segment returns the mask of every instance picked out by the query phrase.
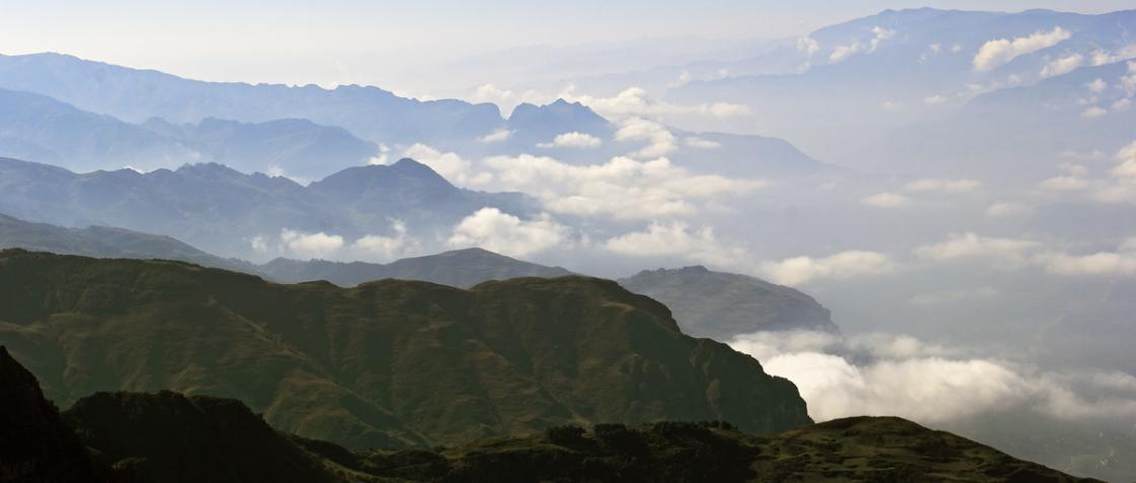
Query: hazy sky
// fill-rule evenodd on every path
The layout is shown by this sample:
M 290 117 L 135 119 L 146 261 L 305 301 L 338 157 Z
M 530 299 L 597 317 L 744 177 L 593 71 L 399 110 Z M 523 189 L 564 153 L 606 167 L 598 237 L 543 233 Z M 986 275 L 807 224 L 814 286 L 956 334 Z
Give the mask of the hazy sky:
M 225 0 L 169 1 L 113 0 L 94 2 L 47 0 L 0 0 L 0 54 L 54 51 L 138 67 L 149 67 L 200 79 L 304 83 L 380 83 L 409 71 L 420 72 L 423 67 L 472 54 L 537 44 L 568 45 L 653 38 L 698 37 L 727 38 L 786 37 L 799 35 L 821 26 L 893 8 L 932 6 L 942 8 L 1016 10 L 1040 8 L 1088 12 L 1101 12 L 1133 7 L 1133 0 L 1052 0 L 912 1 L 726 0 L 714 2 L 659 0 L 544 2 L 512 0 L 477 2 L 450 0 L 402 2 L 347 0 Z

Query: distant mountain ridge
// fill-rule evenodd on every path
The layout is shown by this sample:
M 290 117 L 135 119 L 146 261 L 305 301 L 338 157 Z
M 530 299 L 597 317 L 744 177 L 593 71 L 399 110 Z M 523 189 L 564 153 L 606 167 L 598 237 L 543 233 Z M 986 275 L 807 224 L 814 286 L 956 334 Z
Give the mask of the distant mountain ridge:
M 312 85 L 295 87 L 282 85 L 207 82 L 191 80 L 151 70 L 138 70 L 56 54 L 37 54 L 33 55 L 0 57 L 0 85 L 9 89 L 41 93 L 88 111 L 108 114 L 129 122 L 141 123 L 153 117 L 159 117 L 175 123 L 197 123 L 208 117 L 246 122 L 259 122 L 296 118 L 308 119 L 319 124 L 343 127 L 358 135 L 375 142 L 429 142 L 433 139 L 458 135 L 473 138 L 486 126 L 499 125 L 501 117 L 498 108 L 491 104 L 472 104 L 455 100 L 425 101 L 403 98 L 379 88 L 351 85 L 328 90 Z
M 651 297 L 669 306 L 685 332 L 696 336 L 727 340 L 737 336 L 761 331 L 814 330 L 833 332 L 839 331 L 831 319 L 831 313 L 810 296 L 792 288 L 777 285 L 749 276 L 711 271 L 701 265 L 677 269 L 646 270 L 628 278 L 620 279 L 619 283 L 631 291 Z
M 895 155 L 888 152 L 894 140 L 952 148 L 960 144 L 956 138 L 940 141 L 939 133 L 954 134 L 950 129 L 966 129 L 965 121 L 976 118 L 962 115 L 962 125 L 934 124 L 942 117 L 952 115 L 980 95 L 1033 86 L 1133 54 L 1136 40 L 1131 33 L 1136 9 L 1089 15 L 1036 9 L 1016 13 L 923 9 L 892 10 L 819 29 L 793 43 L 730 67 L 732 72 L 766 64 L 792 64 L 799 67 L 774 74 L 740 75 L 717 78 L 703 74 L 701 79 L 671 90 L 666 98 L 679 102 L 712 97 L 756 107 L 754 115 L 742 121 L 748 129 L 788 138 L 823 159 L 858 169 L 917 170 L 918 166 L 905 166 L 916 152 L 908 148 Z M 1032 120 L 1046 132 L 1062 133 L 1063 124 L 1046 124 L 1030 110 L 1044 104 L 1033 95 L 1030 102 L 1021 104 L 1014 121 Z M 1000 119 L 973 129 L 980 135 L 995 132 L 1020 145 L 1015 125 Z M 990 58 L 995 49 L 979 55 L 988 42 L 1017 40 L 1031 48 Z M 920 163 L 935 168 L 971 153 L 952 152 Z M 971 143 L 984 137 L 960 137 Z M 1091 94 L 1080 85 L 1081 98 Z M 937 149 L 927 148 L 932 157 Z M 930 171 L 926 175 L 946 175 Z M 827 87 L 841 85 L 838 91 Z M 1056 67 L 1064 59 L 1066 66 Z
M 397 153 L 419 143 L 472 158 L 525 153 L 553 155 L 568 162 L 594 164 L 638 150 L 635 141 L 620 142 L 613 137 L 619 127 L 585 106 L 560 99 L 545 105 L 522 104 L 506 119 L 494 104 L 475 104 L 453 99 L 430 101 L 403 98 L 373 86 L 341 86 L 331 90 L 313 86 L 294 87 L 281 85 L 206 82 L 187 79 L 155 71 L 132 69 L 58 54 L 0 55 L 0 88 L 47 96 L 80 109 L 139 124 L 166 135 L 216 161 L 239 165 L 242 170 L 266 171 L 265 157 L 286 174 L 316 180 L 341 168 L 369 146 L 383 145 Z M 676 143 L 668 158 L 698 173 L 727 168 L 750 177 L 813 173 L 827 167 L 783 140 L 759 136 L 679 132 L 682 139 L 704 135 L 716 138 L 713 165 L 705 164 L 708 144 Z M 552 145 L 556 136 L 570 133 L 585 133 L 601 140 L 593 149 Z M 7 156 L 37 160 L 43 154 L 27 146 Z M 315 123 L 296 134 L 281 122 L 303 119 Z M 321 151 L 336 161 L 323 161 L 315 154 Z M 56 156 L 54 163 L 78 162 Z M 227 139 L 215 139 L 218 132 L 230 134 Z M 292 144 L 288 148 L 273 146 L 278 142 Z M 117 168 L 122 165 L 103 165 L 94 168 Z M 486 142 L 494 134 L 502 137 Z M 241 158 L 228 161 L 221 157 Z
M 163 259 L 184 261 L 210 267 L 228 269 L 256 273 L 257 269 L 253 264 L 233 259 L 226 259 L 212 255 L 170 237 L 147 234 L 113 227 L 93 226 L 82 228 L 67 228 L 41 223 L 28 222 L 0 213 L 0 249 L 19 248 L 35 251 L 45 251 L 59 254 L 111 258 Z
M 573 275 L 570 271 L 560 267 L 550 267 L 521 261 L 478 248 L 472 248 L 445 252 L 434 255 L 401 259 L 387 264 L 378 264 L 359 262 L 345 263 L 317 260 L 305 261 L 276 259 L 258 267 L 262 273 L 274 280 L 287 283 L 321 280 L 325 280 L 341 286 L 349 287 L 376 280 L 387 279 L 421 280 L 461 288 L 470 288 L 485 281 L 529 277 L 552 278 Z
M 300 178 L 315 179 L 350 166 L 364 165 L 381 151 L 377 145 L 356 138 L 342 128 L 322 126 L 306 120 L 288 119 L 256 123 L 241 123 L 208 118 L 196 124 L 173 124 L 155 117 L 142 124 L 131 124 L 107 115 L 84 111 L 52 98 L 37 94 L 0 89 L 0 156 L 44 162 L 74 170 L 118 169 L 128 166 L 144 170 L 173 167 L 188 163 L 219 162 L 244 171 L 283 174 Z
M 66 226 L 107 225 L 145 232 L 167 234 L 212 253 L 247 259 L 263 257 L 251 241 L 259 237 L 269 243 L 279 238 L 283 230 L 311 233 L 329 233 L 346 238 L 347 242 L 369 235 L 393 235 L 392 220 L 402 220 L 413 234 L 423 232 L 433 237 L 436 230 L 449 230 L 463 218 L 488 206 L 524 218 L 537 212 L 537 201 L 518 193 L 486 193 L 457 188 L 420 163 L 407 159 L 392 164 L 351 168 L 305 187 L 288 179 L 260 174 L 245 174 L 218 164 L 187 165 L 175 170 L 159 170 L 143 174 L 130 170 L 102 171 L 80 174 L 47 165 L 0 158 L 0 212 L 16 217 Z

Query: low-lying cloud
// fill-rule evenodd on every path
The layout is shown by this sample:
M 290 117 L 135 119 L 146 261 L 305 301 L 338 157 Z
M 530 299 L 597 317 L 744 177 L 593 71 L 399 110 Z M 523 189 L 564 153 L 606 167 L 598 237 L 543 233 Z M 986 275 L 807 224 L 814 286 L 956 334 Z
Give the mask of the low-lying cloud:
M 661 217 L 692 215 L 702 210 L 701 203 L 760 190 L 766 183 L 760 180 L 733 179 L 715 175 L 695 175 L 663 158 L 641 161 L 626 157 L 616 157 L 603 164 L 587 165 L 568 164 L 553 158 L 526 154 L 514 157 L 506 156 L 491 157 L 484 162 L 494 171 L 495 185 L 503 189 L 523 191 L 537 196 L 548 210 L 556 213 L 592 216 L 596 215 L 617 219 L 649 219 Z
M 523 220 L 516 216 L 502 212 L 498 209 L 485 207 L 470 215 L 457 224 L 446 243 L 453 248 L 478 247 L 503 254 L 521 257 L 541 252 L 566 243 L 570 238 L 569 228 L 556 222 L 548 215 L 542 215 L 532 220 Z
M 729 343 L 733 348 L 758 358 L 768 373 L 788 378 L 795 383 L 808 405 L 810 416 L 819 421 L 858 415 L 895 415 L 926 424 L 950 423 L 988 413 L 1016 409 L 1032 411 L 1047 417 L 1063 419 L 1136 417 L 1136 378 L 1127 374 L 1108 372 L 1079 374 L 1048 372 L 994 358 L 976 356 L 965 351 L 927 343 L 908 336 L 884 334 L 844 337 L 828 333 L 808 332 L 761 332 L 733 338 Z M 1098 397 L 1093 393 L 1108 393 Z
M 978 71 L 990 71 L 1008 63 L 1017 57 L 1039 51 L 1056 45 L 1072 37 L 1072 33 L 1059 26 L 1050 31 L 1038 31 L 1029 36 L 1010 39 L 998 39 L 989 41 L 982 45 L 972 61 L 974 69 Z
M 820 279 L 845 279 L 863 276 L 875 276 L 893 271 L 897 267 L 888 256 L 878 252 L 853 250 L 819 258 L 805 256 L 795 257 L 777 261 L 763 263 L 760 268 L 760 273 L 771 280 L 780 284 L 794 286 Z
M 545 148 L 571 148 L 580 149 L 593 148 L 602 145 L 602 140 L 595 136 L 588 134 L 574 131 L 557 135 L 552 142 L 538 144 L 538 147 Z

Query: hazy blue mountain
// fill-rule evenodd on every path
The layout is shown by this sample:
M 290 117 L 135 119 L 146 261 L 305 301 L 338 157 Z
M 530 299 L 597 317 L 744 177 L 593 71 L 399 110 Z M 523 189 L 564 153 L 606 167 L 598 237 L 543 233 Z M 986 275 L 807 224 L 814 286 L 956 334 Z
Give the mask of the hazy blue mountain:
M 174 139 L 200 153 L 203 159 L 220 162 L 242 171 L 281 174 L 300 179 L 313 180 L 352 166 L 363 166 L 380 152 L 376 144 L 359 139 L 343 128 L 318 125 L 305 119 L 285 119 L 253 123 L 207 118 L 196 124 L 173 124 L 158 118 L 152 118 L 142 125 L 146 128 Z
M 546 105 L 519 104 L 508 119 L 505 127 L 510 133 L 508 139 L 495 143 L 475 143 L 464 146 L 463 150 L 484 155 L 504 154 L 508 155 L 531 154 L 551 156 L 563 161 L 579 164 L 594 164 L 638 150 L 643 141 L 618 141 L 615 134 L 621 126 L 604 118 L 583 104 L 559 99 Z M 790 143 L 782 139 L 753 135 L 700 132 L 669 128 L 675 139 L 674 150 L 665 156 L 674 163 L 695 172 L 753 177 L 816 173 L 831 168 L 802 152 Z M 586 147 L 558 146 L 553 143 L 557 136 L 568 133 L 579 133 L 594 137 L 600 144 Z
M 949 114 L 896 129 L 888 135 L 892 142 L 877 145 L 860 153 L 863 158 L 875 160 L 890 169 L 909 172 L 939 174 L 949 176 L 987 176 L 1014 183 L 1034 184 L 1057 173 L 1056 165 L 1069 160 L 1069 153 L 1101 152 L 1111 155 L 1133 140 L 1132 126 L 1136 124 L 1136 108 L 1130 106 L 1136 100 L 1123 85 L 1125 77 L 1136 75 L 1125 61 L 1098 66 L 1087 67 L 1031 85 L 1004 89 L 978 96 Z M 1100 93 L 1089 90 L 1093 85 L 1099 85 Z
M 365 282 L 383 279 L 419 280 L 462 288 L 469 288 L 486 281 L 528 277 L 550 278 L 571 275 L 569 271 L 560 267 L 550 267 L 522 261 L 478 248 L 471 248 L 446 252 L 434 255 L 401 259 L 387 264 L 379 264 L 359 262 L 345 263 L 320 260 L 303 261 L 278 258 L 258 267 L 259 271 L 274 280 L 286 283 L 323 280 L 345 287 L 355 286 Z
M 102 226 L 92 226 L 84 228 L 68 228 L 42 223 L 29 222 L 0 213 L 0 249 L 19 248 L 36 251 L 106 258 L 164 259 L 190 262 L 205 266 L 256 273 L 257 269 L 253 264 L 238 260 L 221 258 L 202 251 L 171 237 L 154 235 L 118 228 Z
M 493 104 L 472 104 L 457 100 L 421 101 L 399 97 L 376 87 L 344 86 L 331 90 L 313 86 L 258 85 L 194 81 L 155 71 L 133 69 L 56 54 L 0 56 L 0 88 L 39 93 L 91 112 L 113 116 L 126 122 L 143 123 L 157 117 L 170 122 L 151 121 L 145 125 L 201 153 L 200 161 L 216 161 L 247 171 L 267 171 L 274 166 L 290 176 L 316 180 L 350 164 L 359 164 L 376 153 L 362 153 L 373 143 L 385 144 L 394 149 L 420 143 L 469 156 L 530 153 L 556 156 L 575 163 L 596 163 L 637 150 L 632 144 L 612 142 L 616 126 L 583 105 L 562 100 L 541 106 L 523 103 L 506 120 Z M 695 133 L 681 133 L 678 149 L 668 157 L 695 170 L 709 170 L 704 161 L 711 157 L 722 166 L 738 167 L 748 177 L 817 170 L 821 164 L 781 140 L 752 136 L 707 134 L 721 144 L 711 152 L 682 142 Z M 594 135 L 604 143 L 597 149 L 538 147 L 552 142 L 558 134 L 577 132 Z M 345 133 L 280 119 L 305 119 L 323 126 L 341 127 L 366 142 L 353 139 Z M 503 130 L 512 131 L 510 138 L 500 143 L 481 142 L 482 137 Z M 36 159 L 34 149 L 25 148 L 17 158 Z M 113 169 L 122 164 L 104 164 L 88 168 Z M 209 118 L 231 120 L 255 125 L 224 123 Z M 248 159 L 230 160 L 234 154 Z M 69 163 L 65 158 L 52 162 Z
M 126 123 L 109 116 L 86 112 L 52 98 L 30 93 L 0 90 L 0 156 L 12 157 L 62 165 L 81 170 L 109 167 L 121 168 L 127 166 L 147 167 L 180 164 L 197 160 L 201 157 L 191 148 L 175 140 L 153 132 L 142 127 Z
M 700 265 L 678 269 L 645 270 L 633 276 L 619 280 L 620 284 L 634 292 L 646 295 L 667 305 L 684 331 L 694 336 L 728 340 L 735 336 L 761 331 L 804 330 L 839 331 L 831 319 L 831 313 L 810 296 L 795 289 L 777 285 L 749 276 L 711 271 Z
M 262 122 L 280 119 L 303 118 L 324 125 L 340 126 L 370 141 L 387 143 L 424 142 L 457 136 L 472 137 L 488 126 L 499 125 L 501 121 L 499 110 L 492 104 L 475 105 L 455 100 L 425 101 L 403 98 L 379 88 L 351 85 L 329 90 L 314 85 L 300 86 L 207 82 L 186 79 L 156 71 L 132 69 L 55 54 L 28 55 L 0 57 L 0 87 L 44 94 L 86 110 L 111 115 L 129 122 L 143 122 L 155 116 L 176 123 L 195 123 L 210 117 L 248 122 Z
M 712 99 L 749 104 L 754 114 L 743 121 L 750 130 L 793 139 L 795 143 L 823 159 L 850 165 L 869 166 L 876 160 L 856 148 L 876 144 L 881 152 L 899 137 L 892 129 L 948 115 L 979 94 L 1002 89 L 1036 84 L 1061 70 L 1042 75 L 1047 65 L 1059 59 L 1080 54 L 1082 67 L 1094 64 L 1099 54 L 1117 56 L 1136 41 L 1130 32 L 1136 20 L 1136 10 L 1090 15 L 1039 10 L 1015 13 L 921 9 L 889 11 L 818 30 L 800 42 L 801 71 L 771 75 L 737 76 L 692 82 L 671 91 L 670 98 L 680 101 Z M 1002 62 L 990 62 L 977 69 L 975 58 L 984 43 L 1000 39 L 1013 39 L 1054 32 L 1057 27 L 1068 33 L 1069 38 Z
M 532 213 L 535 202 L 520 194 L 475 192 L 454 187 L 427 167 L 412 160 L 402 160 L 392 165 L 357 167 L 305 187 L 287 179 L 259 174 L 245 174 L 218 164 L 187 165 L 175 170 L 162 169 L 143 174 L 130 170 L 102 171 L 80 174 L 52 166 L 0 158 L 0 212 L 24 219 L 67 226 L 105 225 L 172 236 L 210 252 L 240 258 L 264 257 L 253 249 L 252 240 L 261 236 L 268 242 L 279 238 L 284 229 L 307 233 L 330 233 L 342 236 L 349 242 L 363 236 L 392 234 L 392 219 L 403 220 L 415 235 L 419 231 L 434 236 L 436 229 L 447 230 L 463 218 L 486 206 L 522 216 Z
M 220 162 L 244 171 L 281 173 L 300 178 L 315 179 L 348 167 L 364 165 L 380 152 L 377 145 L 358 139 L 342 128 L 322 126 L 306 120 L 289 119 L 254 123 L 243 123 L 208 118 L 196 124 L 177 125 L 155 118 L 141 125 L 127 123 L 110 116 L 83 111 L 63 102 L 42 95 L 0 89 L 0 156 L 45 162 L 75 170 L 116 169 L 128 166 L 146 170 L 197 162 Z

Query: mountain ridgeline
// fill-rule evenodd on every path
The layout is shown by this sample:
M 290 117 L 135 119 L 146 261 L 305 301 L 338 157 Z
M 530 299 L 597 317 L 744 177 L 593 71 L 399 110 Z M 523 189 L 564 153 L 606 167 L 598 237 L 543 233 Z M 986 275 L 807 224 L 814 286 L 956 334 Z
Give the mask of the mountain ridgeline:
M 10 250 L 0 254 L 0 291 L 15 302 L 0 305 L 0 341 L 25 360 L 53 399 L 67 404 L 95 391 L 154 391 L 162 389 L 240 399 L 278 428 L 308 437 L 327 439 L 352 447 L 399 447 L 462 443 L 485 437 L 539 432 L 550 426 L 573 423 L 616 422 L 635 424 L 663 420 L 728 420 L 745 431 L 768 433 L 808 424 L 805 404 L 790 381 L 767 375 L 756 360 L 715 341 L 683 335 L 665 306 L 609 281 L 575 276 L 552 279 L 526 278 L 484 283 L 466 290 L 427 283 L 387 280 L 345 289 L 323 282 L 278 286 L 253 276 L 168 261 L 103 260 Z
M 665 304 L 672 309 L 684 332 L 696 336 L 727 340 L 735 336 L 761 331 L 814 330 L 838 332 L 838 327 L 831 321 L 831 313 L 810 296 L 793 288 L 776 285 L 750 276 L 710 271 L 701 265 L 677 269 L 646 270 L 628 278 L 620 279 L 619 283 L 633 292 L 646 295 Z
M 540 152 L 572 163 L 593 164 L 638 148 L 615 138 L 620 125 L 604 118 L 585 105 L 560 99 L 545 105 L 521 104 L 505 119 L 496 105 L 470 103 L 454 99 L 427 101 L 401 97 L 377 87 L 350 85 L 329 90 L 314 86 L 258 85 L 196 81 L 150 70 L 138 70 L 51 53 L 0 57 L 0 156 L 54 163 L 75 170 L 118 169 L 128 165 L 146 169 L 171 168 L 192 162 L 218 162 L 246 172 L 277 172 L 312 181 L 383 155 L 386 149 L 402 149 L 422 143 L 446 152 L 457 152 L 468 158 Z M 699 137 L 712 143 L 714 156 L 707 157 L 706 148 L 677 144 L 669 159 L 694 171 L 760 176 L 813 173 L 826 167 L 784 140 L 750 135 L 674 131 L 683 138 Z M 587 133 L 603 142 L 587 150 L 550 145 L 557 135 L 574 132 Z M 492 142 L 483 141 L 488 134 L 508 132 L 508 136 Z
M 266 254 L 255 249 L 252 240 L 263 240 L 267 250 L 278 249 L 284 229 L 305 233 L 333 233 L 351 241 L 370 235 L 394 236 L 393 220 L 404 221 L 411 235 L 433 233 L 439 229 L 449 230 L 463 218 L 487 206 L 521 217 L 537 212 L 536 201 L 520 193 L 486 193 L 455 187 L 427 166 L 406 158 L 390 165 L 352 167 L 304 187 L 290 179 L 259 174 L 244 174 L 219 164 L 186 165 L 174 171 L 162 169 L 143 174 L 132 170 L 102 171 L 80 174 L 52 166 L 0 158 L 0 212 L 14 217 L 65 226 L 101 225 L 169 235 L 214 254 L 249 259 Z
M 1029 462 L 1017 460 L 995 450 L 950 434 L 931 430 L 897 418 L 849 418 L 764 437 L 745 434 L 725 422 L 659 422 L 631 428 L 621 424 L 597 424 L 588 431 L 578 426 L 556 426 L 536 435 L 484 441 L 430 450 L 349 450 L 329 442 L 305 438 L 277 431 L 240 401 L 162 391 L 158 393 L 103 392 L 84 397 L 61 415 L 43 395 L 35 378 L 0 345 L 0 408 L 0 482 L 142 482 L 284 483 L 445 481 L 452 482 L 499 481 L 763 482 L 828 479 L 863 481 L 932 480 L 965 478 L 969 481 L 1084 481 Z
M 305 261 L 281 258 L 260 265 L 215 256 L 172 238 L 116 228 L 96 226 L 79 229 L 28 222 L 0 214 L 0 248 L 15 248 L 100 258 L 159 259 L 183 261 L 208 267 L 239 271 L 262 276 L 272 281 L 283 283 L 327 281 L 345 288 L 383 279 L 417 280 L 468 289 L 485 281 L 530 277 L 552 278 L 573 275 L 567 269 L 526 262 L 478 248 L 462 249 L 432 255 L 400 259 L 386 264 L 359 262 L 346 263 L 314 259 Z M 716 272 L 698 266 L 679 269 L 648 270 L 618 281 L 624 287 L 662 302 L 672 310 L 683 332 L 694 336 L 727 340 L 734 336 L 761 331 L 794 330 L 818 330 L 838 332 L 829 311 L 807 294 L 745 275 Z
M 324 280 L 340 286 L 349 287 L 372 281 L 384 279 L 418 280 L 467 289 L 486 281 L 528 277 L 552 278 L 572 275 L 570 271 L 560 267 L 552 267 L 526 262 L 478 248 L 471 248 L 446 252 L 435 255 L 401 259 L 388 264 L 379 264 L 360 262 L 347 263 L 318 260 L 302 261 L 279 258 L 258 267 L 258 271 L 274 281 L 289 283 Z

